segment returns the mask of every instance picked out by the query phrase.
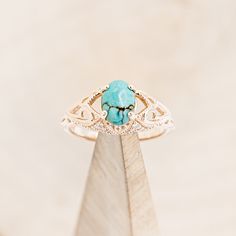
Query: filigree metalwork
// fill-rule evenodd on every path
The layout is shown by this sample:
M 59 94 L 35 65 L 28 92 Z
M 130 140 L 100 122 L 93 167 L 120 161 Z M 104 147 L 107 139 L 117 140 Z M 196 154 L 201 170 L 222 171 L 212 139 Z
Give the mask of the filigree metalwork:
M 123 125 L 118 126 L 106 121 L 107 111 L 98 111 L 93 108 L 94 102 L 102 96 L 103 92 L 107 90 L 110 86 L 104 86 L 106 87 L 97 90 L 90 96 L 85 98 L 79 103 L 73 106 L 62 119 L 62 125 L 64 126 L 65 130 L 71 133 L 91 140 L 95 140 L 98 132 L 100 132 L 112 135 L 125 135 L 134 133 L 138 133 L 141 140 L 153 138 L 161 135 L 169 131 L 174 128 L 173 121 L 170 113 L 166 107 L 163 104 L 147 95 L 143 92 L 139 90 L 136 90 L 133 86 L 129 86 L 134 92 L 137 99 L 143 103 L 144 107 L 145 108 L 138 112 L 133 111 L 129 113 L 130 121 Z

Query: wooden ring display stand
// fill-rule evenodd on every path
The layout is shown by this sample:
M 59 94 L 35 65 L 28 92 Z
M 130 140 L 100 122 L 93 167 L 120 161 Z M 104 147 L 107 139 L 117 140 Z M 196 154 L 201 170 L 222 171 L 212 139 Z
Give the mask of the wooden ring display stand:
M 94 152 L 88 176 L 82 203 L 75 236 L 158 236 L 155 213 L 149 187 L 139 141 L 137 134 L 120 136 L 108 135 L 99 133 L 95 146 Z

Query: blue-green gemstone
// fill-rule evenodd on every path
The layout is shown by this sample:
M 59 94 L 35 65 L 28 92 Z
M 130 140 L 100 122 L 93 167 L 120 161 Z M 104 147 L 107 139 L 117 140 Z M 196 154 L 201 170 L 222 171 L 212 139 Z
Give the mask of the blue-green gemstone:
M 128 84 L 125 82 L 121 80 L 115 80 L 110 84 L 108 89 L 103 93 L 101 101 L 102 109 L 103 110 L 107 111 L 107 115 L 106 120 L 116 125 L 122 125 L 128 122 L 129 118 L 128 113 L 134 109 L 135 105 L 135 96 L 134 92 L 130 89 Z

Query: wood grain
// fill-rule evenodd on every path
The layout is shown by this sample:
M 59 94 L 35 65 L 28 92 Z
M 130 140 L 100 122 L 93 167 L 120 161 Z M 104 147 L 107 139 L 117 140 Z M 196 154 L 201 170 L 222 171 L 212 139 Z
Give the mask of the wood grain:
M 96 144 L 84 194 L 76 232 L 76 236 L 152 236 L 157 235 L 157 231 L 156 220 L 146 174 L 143 160 L 137 135 L 123 136 L 114 136 L 99 134 Z

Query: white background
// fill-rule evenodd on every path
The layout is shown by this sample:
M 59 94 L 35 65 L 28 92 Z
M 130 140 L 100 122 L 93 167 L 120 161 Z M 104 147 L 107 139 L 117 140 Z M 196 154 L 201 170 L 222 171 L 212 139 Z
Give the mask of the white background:
M 66 109 L 78 99 L 90 94 L 95 89 L 115 79 L 123 79 L 159 99 L 171 110 L 177 127 L 174 132 L 162 138 L 143 143 L 142 147 L 161 232 L 165 236 L 236 236 L 236 230 L 236 112 L 235 108 L 236 94 L 236 72 L 235 68 L 236 54 L 236 5 L 234 0 L 217 1 L 209 0 L 149 0 L 145 1 L 135 0 L 103 1 L 87 0 L 44 0 L 40 1 L 24 0 L 0 1 L 0 193 L 0 236 L 66 236 L 73 235 L 84 185 L 93 149 L 94 143 L 68 136 L 59 125 L 60 119 Z

